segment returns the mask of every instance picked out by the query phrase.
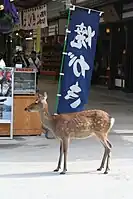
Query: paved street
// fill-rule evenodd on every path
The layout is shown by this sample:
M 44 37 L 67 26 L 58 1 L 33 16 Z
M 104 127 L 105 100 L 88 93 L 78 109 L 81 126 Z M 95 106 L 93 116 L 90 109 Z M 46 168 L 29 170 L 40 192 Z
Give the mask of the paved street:
M 103 148 L 99 142 L 93 137 L 86 140 L 75 140 L 71 142 L 68 159 L 68 171 L 66 175 L 62 176 L 57 173 L 52 172 L 56 166 L 59 153 L 59 146 L 58 141 L 45 139 L 44 135 L 35 137 L 15 137 L 14 140 L 0 140 L 0 195 L 2 199 L 55 199 L 82 198 L 86 199 L 90 198 L 111 199 L 132 199 L 133 189 L 132 190 L 133 182 L 133 110 L 132 101 L 127 99 L 127 101 L 122 99 L 122 97 L 117 99 L 108 95 L 102 93 L 94 88 L 91 91 L 87 108 L 99 108 L 108 111 L 112 116 L 116 118 L 116 122 L 110 134 L 109 138 L 113 146 L 111 161 L 111 170 L 108 176 L 96 171 L 100 164 L 101 158 L 103 154 Z M 41 92 L 45 90 L 48 92 L 49 100 L 50 112 L 54 112 L 55 98 L 57 87 L 56 83 L 49 83 L 45 81 L 40 84 Z

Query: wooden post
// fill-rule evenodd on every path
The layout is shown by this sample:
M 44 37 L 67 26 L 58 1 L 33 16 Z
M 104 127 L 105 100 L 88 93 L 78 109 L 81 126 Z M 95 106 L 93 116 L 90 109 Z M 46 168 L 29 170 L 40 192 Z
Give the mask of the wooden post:
M 115 76 L 117 68 L 118 60 L 117 53 L 118 55 L 118 49 L 117 51 L 118 43 L 118 29 L 117 25 L 113 24 L 112 25 L 111 34 L 110 49 L 110 75 L 109 79 L 108 88 L 111 90 L 115 88 Z
M 12 59 L 12 47 L 11 36 L 8 35 L 7 37 L 7 41 L 6 46 L 7 44 L 6 48 L 6 52 L 7 56 L 6 55 L 7 61 L 7 66 L 10 67 L 11 67 Z
M 39 53 L 40 52 L 41 38 L 41 28 L 39 24 L 36 31 L 37 32 L 36 37 L 36 52 Z
M 132 23 L 129 21 L 128 23 L 127 21 L 126 28 L 127 26 L 126 31 L 127 38 L 126 51 L 126 59 L 124 69 L 125 67 L 125 92 L 133 92 L 133 38 L 132 40 L 133 36 L 133 32 Z

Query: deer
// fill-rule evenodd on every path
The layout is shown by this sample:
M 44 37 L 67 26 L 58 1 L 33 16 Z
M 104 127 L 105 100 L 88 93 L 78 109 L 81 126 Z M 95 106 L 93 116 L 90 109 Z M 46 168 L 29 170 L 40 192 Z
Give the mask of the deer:
M 38 93 L 37 96 L 36 100 L 31 104 L 25 108 L 25 111 L 30 112 L 39 112 L 40 114 L 41 121 L 42 125 L 43 125 L 52 132 L 56 139 L 57 138 L 60 142 L 60 153 L 57 166 L 54 172 L 58 172 L 61 168 L 62 158 L 64 154 L 64 164 L 62 172 L 59 174 L 66 174 L 67 168 L 67 159 L 69 144 L 71 139 L 85 139 L 91 136 L 96 136 L 100 141 L 104 148 L 104 154 L 102 159 L 101 164 L 97 171 L 101 171 L 104 167 L 106 161 L 106 165 L 105 169 L 104 174 L 108 174 L 109 169 L 110 158 L 112 146 L 108 138 L 108 134 L 113 126 L 115 121 L 115 118 L 111 117 L 108 113 L 102 110 L 86 110 L 79 112 L 70 113 L 56 114 L 53 115 L 49 113 L 48 107 L 47 98 L 48 97 L 46 92 L 45 91 L 43 95 Z

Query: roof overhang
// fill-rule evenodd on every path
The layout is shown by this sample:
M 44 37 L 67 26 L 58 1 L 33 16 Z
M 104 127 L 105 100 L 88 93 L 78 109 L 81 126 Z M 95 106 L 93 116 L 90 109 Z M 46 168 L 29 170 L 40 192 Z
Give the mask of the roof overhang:
M 51 0 L 14 0 L 14 4 L 15 4 L 17 8 L 24 9 L 26 9 L 34 7 L 39 5 L 44 4 L 50 1 Z

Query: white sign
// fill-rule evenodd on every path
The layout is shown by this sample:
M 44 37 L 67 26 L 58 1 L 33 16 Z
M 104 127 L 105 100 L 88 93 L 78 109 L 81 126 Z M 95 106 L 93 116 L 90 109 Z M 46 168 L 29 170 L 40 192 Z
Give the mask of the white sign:
M 58 24 L 53 24 L 55 25 L 49 25 L 48 32 L 49 37 L 50 36 L 58 34 Z
M 15 68 L 22 68 L 22 64 L 15 64 Z
M 41 6 L 36 7 L 29 9 L 27 9 L 23 11 L 23 23 L 22 28 L 26 30 L 36 29 L 39 25 L 41 29 L 42 28 L 48 27 L 47 26 L 47 5 L 43 5 Z

